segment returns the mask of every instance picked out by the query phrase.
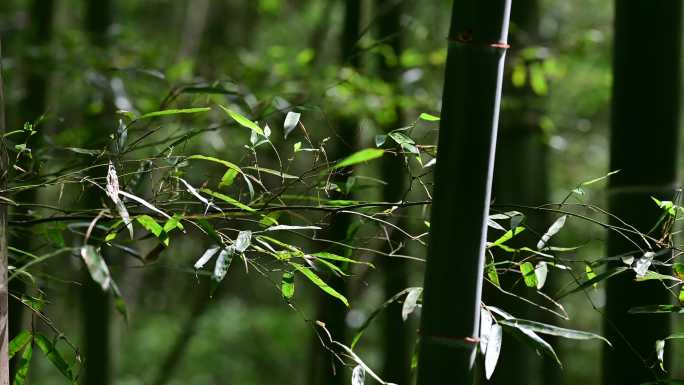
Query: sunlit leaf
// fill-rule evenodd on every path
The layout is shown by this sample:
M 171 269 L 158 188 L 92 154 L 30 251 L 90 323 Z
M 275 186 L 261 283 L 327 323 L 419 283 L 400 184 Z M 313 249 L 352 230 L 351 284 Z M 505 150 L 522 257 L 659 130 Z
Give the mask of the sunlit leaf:
M 422 113 L 419 115 L 419 119 L 426 121 L 431 122 L 439 121 L 440 119 L 439 117 L 426 113 Z
M 157 223 L 155 219 L 147 215 L 141 215 L 136 217 L 136 221 L 142 225 L 145 229 L 157 237 L 161 236 L 163 232 L 163 227 L 158 223 Z
M 535 287 L 538 285 L 537 278 L 536 278 L 534 265 L 530 262 L 525 262 L 518 266 L 523 276 L 524 281 L 527 287 Z
M 85 245 L 81 247 L 80 254 L 86 265 L 92 279 L 101 286 L 104 291 L 108 291 L 112 282 L 109 270 L 104 260 L 96 248 L 91 245 Z
M 276 226 L 271 226 L 264 230 L 267 231 L 290 230 L 320 230 L 323 228 L 316 226 L 309 226 L 287 225 L 274 225 Z
M 375 148 L 370 148 L 361 150 L 351 155 L 337 163 L 333 168 L 336 169 L 342 168 L 369 161 L 380 157 L 384 154 L 384 150 Z
M 537 263 L 537 264 L 534 271 L 536 279 L 536 287 L 539 291 L 543 287 L 547 278 L 548 272 L 548 266 L 546 262 L 545 261 L 541 261 Z
M 256 212 L 257 210 L 247 205 L 242 203 L 237 200 L 219 192 L 215 192 L 206 188 L 202 188 L 200 191 L 223 201 L 243 210 L 250 212 Z
M 310 255 L 314 257 L 342 262 L 356 264 L 364 264 L 374 268 L 374 266 L 372 263 L 364 261 L 360 261 L 327 252 L 318 252 Z
M 290 272 L 284 272 L 282 276 L 281 283 L 281 290 L 282 296 L 286 299 L 290 300 L 294 296 L 295 288 L 294 278 L 294 274 Z
M 352 379 L 351 381 L 352 385 L 364 385 L 365 383 L 365 369 L 360 365 L 358 365 L 353 369 L 352 374 Z
M 292 112 L 294 111 L 289 111 L 286 116 L 283 126 L 284 130 L 284 138 L 286 139 L 291 132 L 295 130 L 299 122 L 302 113 Z
M 402 306 L 401 314 L 404 321 L 406 321 L 411 313 L 412 314 L 417 306 L 417 303 L 422 293 L 423 289 L 422 287 L 414 287 L 410 288 Z
M 488 337 L 492 327 L 493 323 L 493 318 L 490 312 L 484 308 L 481 308 L 480 323 L 480 337 L 479 346 L 481 354 L 485 354 L 487 349 L 488 343 Z
M 550 226 L 546 232 L 539 241 L 536 246 L 539 250 L 543 249 L 551 238 L 559 232 L 565 224 L 568 215 L 564 215 L 559 218 Z
M 502 327 L 498 324 L 493 324 L 491 327 L 487 337 L 487 348 L 485 354 L 484 362 L 485 368 L 485 375 L 486 379 L 490 379 L 496 367 L 500 354 L 502 343 Z
M 215 263 L 214 271 L 212 277 L 215 282 L 221 282 L 225 277 L 232 261 L 235 250 L 232 246 L 227 246 L 220 251 Z
M 245 127 L 262 136 L 264 136 L 263 130 L 255 123 L 249 119 L 244 116 L 221 105 L 218 105 L 225 113 L 239 124 Z
M 509 230 L 503 235 L 493 242 L 488 244 L 487 247 L 490 248 L 503 245 L 503 244 L 511 239 L 525 230 L 525 228 L 521 226 L 517 226 L 514 230 Z
M 8 348 L 8 358 L 10 359 L 17 353 L 23 349 L 26 345 L 28 343 L 32 340 L 32 333 L 27 330 L 23 330 L 14 337 L 10 342 Z
M 202 107 L 200 108 L 176 109 L 170 109 L 152 112 L 140 116 L 135 120 L 141 120 L 155 117 L 175 115 L 188 114 L 193 114 L 207 112 L 212 109 L 208 107 Z
M 570 339 L 581 340 L 600 339 L 610 346 L 612 346 L 608 340 L 600 335 L 589 332 L 564 328 L 535 321 L 519 319 L 509 319 L 500 321 L 500 323 L 519 328 L 524 328 L 538 333 L 557 336 Z
M 242 174 L 242 170 L 238 166 L 231 162 L 220 159 L 213 157 L 201 155 L 192 155 L 187 157 L 188 160 L 203 160 L 221 164 L 230 169 L 232 169 Z
M 204 252 L 200 258 L 196 261 L 194 265 L 194 269 L 198 270 L 204 267 L 209 260 L 218 252 L 220 248 L 219 246 L 215 246 L 208 249 Z
M 638 259 L 637 259 L 633 269 L 636 273 L 636 277 L 641 277 L 645 276 L 648 269 L 650 267 L 655 256 L 655 252 L 648 252 L 644 253 L 644 255 Z
M 684 264 L 682 263 L 678 263 L 678 262 L 673 264 L 673 271 L 676 276 L 680 279 L 684 280 Z
M 107 196 L 111 199 L 129 232 L 131 239 L 134 237 L 133 225 L 132 224 L 129 213 L 126 207 L 119 197 L 120 191 L 117 173 L 113 163 L 109 160 L 107 177 L 106 192 Z
M 234 169 L 230 168 L 223 175 L 219 184 L 219 188 L 232 186 L 231 185 L 235 182 L 234 181 L 239 172 Z
M 251 245 L 252 232 L 248 230 L 240 231 L 235 242 L 234 247 L 235 251 L 239 253 L 243 253 Z

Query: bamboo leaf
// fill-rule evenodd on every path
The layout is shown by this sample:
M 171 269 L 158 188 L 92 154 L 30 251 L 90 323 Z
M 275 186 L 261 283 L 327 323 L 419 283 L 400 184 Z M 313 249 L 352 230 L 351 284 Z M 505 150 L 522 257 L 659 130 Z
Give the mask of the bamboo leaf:
M 384 154 L 384 150 L 375 148 L 368 148 L 359 151 L 338 162 L 332 169 L 337 169 L 354 165 L 372 160 L 380 157 Z
M 231 168 L 230 168 L 223 175 L 219 184 L 219 189 L 223 187 L 228 187 L 232 185 L 238 173 L 235 169 Z
M 560 337 L 577 340 L 583 340 L 598 339 L 603 341 L 610 346 L 613 346 L 606 338 L 594 333 L 570 329 L 564 328 L 535 321 L 513 318 L 515 319 L 502 320 L 500 323 L 519 328 L 524 328 L 538 333 L 557 336 Z
M 32 333 L 27 330 L 23 330 L 14 337 L 10 342 L 8 348 L 8 359 L 12 359 L 14 355 L 20 351 L 31 341 L 32 337 Z
M 544 285 L 547 278 L 548 272 L 548 266 L 546 262 L 545 261 L 542 261 L 538 262 L 534 270 L 534 272 L 536 280 L 536 287 L 538 290 L 542 289 Z
M 220 251 L 215 263 L 214 271 L 212 277 L 213 281 L 217 283 L 221 282 L 225 277 L 232 261 L 235 250 L 233 246 L 227 246 Z
M 104 260 L 95 247 L 91 245 L 85 245 L 81 247 L 80 254 L 86 265 L 92 279 L 101 286 L 104 291 L 108 291 L 112 283 L 112 282 L 109 270 Z
M 352 385 L 364 385 L 365 383 L 365 370 L 362 365 L 358 365 L 353 369 L 352 374 L 352 379 L 351 381 Z
M 289 300 L 293 298 L 295 290 L 294 274 L 290 272 L 284 272 L 282 276 L 281 283 L 281 293 L 284 298 Z
M 341 294 L 327 284 L 310 269 L 298 263 L 290 262 L 290 263 L 295 269 L 306 277 L 323 291 L 328 294 L 344 303 L 349 308 L 349 303 L 347 299 Z
M 141 215 L 136 217 L 136 221 L 142 225 L 145 229 L 157 237 L 160 237 L 164 231 L 162 226 L 158 223 L 151 217 L 147 215 Z
M 422 113 L 419 115 L 419 119 L 430 122 L 435 122 L 440 120 L 440 118 L 436 116 L 426 113 Z
M 401 312 L 402 318 L 405 322 L 407 320 L 409 315 L 412 314 L 417 306 L 417 303 L 422 293 L 423 289 L 422 287 L 414 287 L 410 288 L 402 306 L 402 310 Z
M 648 306 L 634 307 L 628 310 L 628 313 L 633 314 L 654 314 L 671 313 L 684 314 L 684 307 L 675 305 L 652 305 Z
M 32 344 L 27 344 L 22 354 L 21 359 L 17 367 L 12 385 L 22 385 L 26 383 L 26 379 L 27 377 L 33 350 Z
M 242 203 L 237 200 L 219 192 L 215 192 L 206 188 L 202 188 L 200 191 L 223 201 L 236 207 L 249 212 L 256 212 L 257 210 L 247 205 Z
M 168 219 L 172 218 L 171 217 L 171 216 L 167 214 L 150 203 L 143 199 L 139 197 L 127 192 L 122 190 L 121 192 L 120 190 L 120 195 L 133 200 L 141 204 L 151 210 L 158 213 Z
M 490 379 L 496 367 L 500 354 L 502 343 L 502 327 L 498 324 L 493 324 L 491 327 L 487 337 L 488 340 L 487 347 L 485 354 L 485 376 L 488 381 Z
M 146 119 L 163 116 L 179 115 L 184 114 L 193 114 L 207 112 L 212 109 L 208 107 L 201 107 L 199 108 L 177 109 L 170 109 L 151 112 L 140 116 L 135 120 L 141 120 Z
M 525 228 L 521 226 L 517 226 L 514 230 L 509 230 L 503 235 L 493 242 L 488 244 L 487 248 L 497 247 L 502 245 L 506 242 L 511 239 L 525 230 Z
M 134 237 L 134 231 L 130 216 L 126 207 L 119 197 L 120 191 L 117 173 L 113 163 L 109 160 L 108 168 L 106 190 L 106 194 L 113 202 L 117 210 L 129 232 L 131 239 Z
M 531 287 L 536 287 L 538 284 L 537 278 L 535 274 L 535 270 L 534 265 L 530 262 L 523 262 L 519 267 L 524 279 L 526 286 Z
M 74 376 L 70 367 L 64 359 L 61 354 L 56 348 L 56 347 L 49 339 L 42 335 L 38 334 L 34 338 L 35 343 L 48 359 L 59 371 L 64 377 L 71 381 L 75 380 Z
M 205 205 L 206 205 L 206 210 L 207 210 L 212 207 L 219 211 L 223 212 L 220 208 L 202 196 L 195 188 L 182 178 L 178 178 L 185 186 L 188 192 L 196 198 Z
M 210 248 L 205 251 L 199 259 L 195 262 L 194 267 L 195 270 L 198 270 L 204 267 L 209 260 L 218 252 L 220 248 L 219 246 L 215 246 Z
M 284 225 L 274 225 L 276 226 L 271 226 L 264 230 L 265 231 L 289 230 L 320 230 L 323 228 L 316 226 L 306 226 Z
M 604 280 L 628 270 L 628 268 L 624 267 L 619 267 L 617 268 L 611 269 L 597 275 L 593 278 L 587 280 L 582 283 L 576 287 L 566 292 L 559 294 L 556 299 L 560 299 L 566 296 L 586 289 L 593 285 L 598 283 Z
M 286 139 L 291 132 L 295 130 L 299 122 L 301 115 L 300 113 L 289 111 L 286 116 L 283 126 L 284 130 L 284 138 Z
M 559 218 L 550 226 L 546 232 L 541 238 L 537 244 L 537 249 L 540 250 L 544 248 L 550 239 L 560 231 L 565 224 L 568 215 L 564 215 Z
M 235 251 L 239 253 L 242 253 L 247 250 L 247 249 L 250 245 L 251 244 L 252 232 L 248 230 L 244 230 L 246 231 L 240 231 L 234 245 Z
M 311 254 L 311 256 L 328 260 L 332 260 L 342 262 L 356 264 L 362 264 L 367 265 L 371 267 L 375 267 L 372 263 L 368 262 L 355 260 L 350 258 L 340 256 L 332 253 L 326 252 L 318 252 Z
M 254 122 L 237 112 L 231 110 L 221 105 L 219 106 L 225 113 L 239 124 L 245 127 L 262 136 L 265 136 L 263 130 Z
M 240 173 L 244 173 L 243 172 L 238 166 L 231 162 L 220 159 L 213 157 L 201 155 L 191 155 L 186 158 L 186 159 L 191 160 L 203 160 L 212 162 L 220 164 L 230 169 L 232 169 Z

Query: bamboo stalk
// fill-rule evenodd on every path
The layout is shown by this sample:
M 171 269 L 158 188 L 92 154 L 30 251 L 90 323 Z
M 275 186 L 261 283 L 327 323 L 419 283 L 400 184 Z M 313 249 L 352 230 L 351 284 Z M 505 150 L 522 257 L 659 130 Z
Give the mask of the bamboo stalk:
M 474 384 L 474 365 L 479 325 L 486 233 L 486 220 L 489 210 L 498 120 L 511 0 L 488 1 L 472 0 L 455 0 L 453 7 L 444 88 L 433 203 L 430 240 L 424 286 L 418 378 L 418 385 L 447 384 Z
M 609 212 L 646 233 L 656 222 L 662 211 L 651 201 L 651 196 L 661 199 L 672 199 L 676 188 L 678 151 L 678 134 L 680 122 L 681 80 L 682 2 L 665 0 L 641 1 L 617 0 L 615 9 L 612 120 L 610 148 L 610 170 L 622 170 L 609 179 Z M 636 384 L 652 381 L 668 375 L 659 370 L 655 361 L 654 342 L 669 334 L 671 329 L 671 317 L 662 314 L 634 315 L 626 313 L 630 307 L 671 303 L 672 297 L 659 282 L 654 281 L 634 284 L 634 274 L 624 274 L 606 281 L 606 305 L 604 313 L 604 334 L 613 344 L 613 348 L 603 349 L 603 385 Z M 614 232 L 608 232 L 607 257 L 633 251 L 635 247 Z M 666 364 L 672 361 L 666 350 L 664 358 Z M 672 254 L 666 253 L 662 258 L 670 258 Z M 617 224 L 616 219 L 611 219 L 611 224 Z

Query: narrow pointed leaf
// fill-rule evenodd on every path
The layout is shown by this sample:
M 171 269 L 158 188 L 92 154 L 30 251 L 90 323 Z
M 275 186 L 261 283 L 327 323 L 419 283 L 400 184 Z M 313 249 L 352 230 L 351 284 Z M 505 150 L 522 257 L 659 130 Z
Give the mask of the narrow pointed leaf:
M 293 298 L 295 290 L 294 274 L 290 272 L 284 272 L 282 276 L 281 283 L 281 293 L 284 298 L 289 300 Z
M 298 263 L 290 262 L 291 267 L 292 266 L 299 272 L 306 277 L 323 291 L 342 302 L 348 307 L 349 303 L 347 299 L 341 294 L 331 287 L 319 277 L 310 269 Z
M 549 240 L 561 230 L 565 224 L 568 215 L 564 215 L 559 218 L 550 226 L 546 232 L 541 238 L 537 244 L 537 249 L 541 250 L 545 247 Z
M 25 385 L 27 377 L 33 350 L 32 344 L 27 344 L 22 354 L 20 362 L 18 364 L 12 385 Z
M 402 306 L 402 318 L 405 322 L 407 320 L 409 315 L 412 314 L 417 306 L 417 303 L 422 293 L 423 289 L 422 287 L 413 287 L 415 288 L 410 288 Z
M 337 169 L 354 165 L 376 159 L 383 156 L 385 150 L 374 148 L 369 148 L 367 149 L 361 150 L 351 155 L 337 163 L 333 168 Z
M 500 354 L 502 343 L 502 327 L 498 324 L 493 324 L 490 329 L 488 336 L 487 348 L 485 354 L 484 363 L 485 361 L 485 376 L 488 381 L 491 378 L 496 367 Z
M 264 136 L 263 130 L 254 122 L 237 112 L 231 110 L 223 106 L 219 105 L 220 108 L 230 117 L 239 124 L 244 127 L 248 128 L 259 135 Z
M 48 338 L 42 335 L 38 334 L 33 338 L 35 343 L 48 359 L 59 371 L 64 377 L 71 381 L 75 379 L 72 371 L 70 367 L 64 359 L 60 352 L 56 348 Z
M 207 112 L 212 109 L 208 107 L 202 107 L 200 108 L 176 109 L 171 109 L 156 111 L 144 114 L 135 120 L 140 120 L 147 119 L 155 117 L 175 115 L 188 114 L 193 114 Z
M 605 338 L 597 334 L 589 332 L 569 329 L 534 321 L 521 319 L 500 320 L 500 323 L 519 328 L 524 328 L 538 333 L 557 336 L 570 339 L 581 340 L 600 339 L 610 346 L 612 346 L 610 342 Z
M 96 248 L 91 245 L 85 245 L 81 247 L 80 254 L 86 265 L 92 279 L 101 286 L 101 288 L 105 291 L 109 290 L 112 282 L 109 270 L 104 260 Z
M 301 115 L 300 113 L 289 111 L 286 116 L 283 126 L 284 130 L 284 138 L 286 139 L 291 132 L 295 130 L 299 122 Z
M 14 355 L 20 351 L 31 341 L 32 337 L 32 333 L 28 330 L 24 330 L 19 333 L 10 341 L 8 349 L 8 358 L 11 359 Z

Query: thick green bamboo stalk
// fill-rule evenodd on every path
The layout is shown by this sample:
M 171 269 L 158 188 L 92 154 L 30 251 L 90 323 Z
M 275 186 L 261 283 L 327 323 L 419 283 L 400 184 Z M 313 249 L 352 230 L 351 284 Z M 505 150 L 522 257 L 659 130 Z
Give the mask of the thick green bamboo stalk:
M 613 91 L 610 170 L 621 170 L 609 180 L 609 208 L 612 213 L 646 233 L 656 222 L 662 211 L 654 204 L 650 197 L 671 199 L 677 186 L 678 133 L 680 124 L 680 110 L 682 19 L 682 2 L 666 0 L 638 1 L 628 0 L 616 0 L 613 74 Z M 632 271 L 606 281 L 606 305 L 604 313 L 604 334 L 613 344 L 613 348 L 603 348 L 603 385 L 637 384 L 653 381 L 658 372 L 653 343 L 669 334 L 672 322 L 669 316 L 658 314 L 636 315 L 627 313 L 630 307 L 671 303 L 672 297 L 657 280 L 635 284 Z M 607 255 L 612 256 L 633 251 L 638 259 L 644 253 L 614 232 L 608 232 Z M 658 257 L 663 260 L 670 258 L 671 253 Z M 671 362 L 666 351 L 665 362 Z M 640 239 L 634 239 L 643 245 Z
M 7 206 L 3 203 L 0 207 L 0 385 L 9 385 L 8 339 L 8 261 L 7 238 Z M 1 41 L 0 42 L 0 190 L 4 190 L 6 185 L 8 172 L 8 161 L 4 139 L 5 127 L 4 92 Z
M 498 119 L 511 0 L 455 0 L 453 7 L 444 88 L 433 203 L 431 211 L 431 231 L 424 286 L 418 378 L 418 385 L 449 384 L 473 384 L 482 289 L 487 216 L 489 209 Z

